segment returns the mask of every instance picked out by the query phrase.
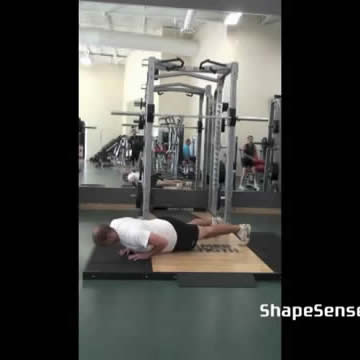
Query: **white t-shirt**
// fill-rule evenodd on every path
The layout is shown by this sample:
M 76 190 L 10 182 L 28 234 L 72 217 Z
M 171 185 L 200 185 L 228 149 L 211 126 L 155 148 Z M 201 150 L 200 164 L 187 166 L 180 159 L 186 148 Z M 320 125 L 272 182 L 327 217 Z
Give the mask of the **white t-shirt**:
M 148 252 L 152 250 L 152 246 L 148 244 L 150 233 L 156 234 L 168 240 L 168 245 L 161 252 L 171 252 L 175 247 L 177 240 L 177 234 L 173 226 L 167 221 L 159 219 L 145 220 L 138 219 L 127 217 L 115 219 L 109 225 L 116 231 L 119 236 L 121 244 L 127 248 L 139 252 Z
M 133 183 L 137 184 L 139 182 L 140 174 L 139 172 L 133 172 L 129 173 L 128 177 L 128 181 L 131 183 Z

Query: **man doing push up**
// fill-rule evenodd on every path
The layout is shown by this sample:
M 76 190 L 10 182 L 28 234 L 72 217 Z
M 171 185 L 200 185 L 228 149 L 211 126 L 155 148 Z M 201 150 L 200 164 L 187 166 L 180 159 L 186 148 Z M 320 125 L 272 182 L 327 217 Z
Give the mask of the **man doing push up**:
M 128 255 L 129 260 L 143 260 L 148 259 L 157 254 L 178 251 L 188 251 L 193 250 L 196 245 L 198 240 L 200 240 L 233 233 L 237 235 L 241 244 L 245 246 L 249 243 L 250 239 L 251 226 L 247 224 L 233 225 L 220 223 L 222 219 L 216 218 L 209 220 L 201 219 L 197 218 L 188 223 L 179 220 L 171 217 L 165 217 L 149 220 L 145 220 L 127 217 L 112 220 L 110 224 L 103 224 L 96 227 L 93 232 L 93 239 L 96 244 L 102 246 L 111 246 L 119 244 L 124 248 L 120 251 L 120 255 Z

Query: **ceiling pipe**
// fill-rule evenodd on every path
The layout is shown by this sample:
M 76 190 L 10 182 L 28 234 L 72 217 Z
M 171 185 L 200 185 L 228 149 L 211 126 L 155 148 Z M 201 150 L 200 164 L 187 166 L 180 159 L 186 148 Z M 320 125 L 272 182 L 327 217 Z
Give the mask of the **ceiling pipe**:
M 125 32 L 111 31 L 94 28 L 79 28 L 79 43 L 82 45 L 103 47 L 124 48 L 141 50 L 165 52 L 169 54 L 173 54 L 179 56 L 192 56 L 196 54 L 199 47 L 197 42 L 192 40 L 179 39 L 175 38 L 169 38 L 144 34 Z
M 279 16 L 268 15 L 266 16 L 265 16 L 261 23 L 263 25 L 267 25 L 277 23 L 281 21 L 281 17 Z
M 195 15 L 195 10 L 191 9 L 189 9 L 186 14 L 183 27 L 182 26 L 181 32 L 185 33 L 189 33 L 193 32 L 192 26 L 194 21 Z
M 126 58 L 128 57 L 124 55 L 120 55 L 116 54 L 117 55 L 103 53 L 90 52 L 90 53 L 86 54 L 90 56 L 95 56 L 106 57 L 122 59 Z

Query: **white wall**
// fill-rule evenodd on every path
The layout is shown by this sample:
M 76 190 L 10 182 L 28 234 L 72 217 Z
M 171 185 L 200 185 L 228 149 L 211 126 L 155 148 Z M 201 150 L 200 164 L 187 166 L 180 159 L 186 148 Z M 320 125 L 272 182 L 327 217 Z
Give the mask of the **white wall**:
M 123 99 L 124 65 L 102 64 L 87 66 L 79 65 L 79 116 L 85 122 L 87 126 L 96 126 L 97 130 L 87 129 L 86 144 L 86 159 L 92 157 L 104 145 L 113 138 L 121 134 L 122 129 L 121 124 L 121 118 L 111 115 L 111 111 L 117 110 L 122 108 Z

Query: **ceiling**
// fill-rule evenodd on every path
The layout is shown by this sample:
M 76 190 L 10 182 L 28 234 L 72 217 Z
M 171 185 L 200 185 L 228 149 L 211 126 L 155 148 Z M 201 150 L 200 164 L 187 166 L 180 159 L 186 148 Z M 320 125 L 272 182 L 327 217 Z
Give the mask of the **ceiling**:
M 89 1 L 108 3 L 115 3 L 119 4 L 128 3 L 135 5 L 160 6 L 165 7 L 188 8 L 196 7 L 196 9 L 231 11 L 234 12 L 240 11 L 244 13 L 259 14 L 264 14 L 281 15 L 281 8 L 282 0 L 228 0 L 224 1 L 204 0 L 130 0 L 86 0 Z
M 131 5 L 123 5 L 99 2 L 87 1 L 79 1 L 79 28 L 96 28 L 115 31 L 128 32 L 132 32 L 158 36 L 162 36 L 166 29 L 172 30 L 180 37 L 190 38 L 199 30 L 201 26 L 207 23 L 224 23 L 224 20 L 228 13 L 223 11 L 214 11 L 196 10 L 191 26 L 190 30 L 185 33 L 181 32 L 188 9 Z M 132 50 L 130 49 L 118 49 L 103 47 L 85 46 L 79 43 L 79 50 L 81 57 L 85 54 L 89 53 L 93 63 L 114 63 L 123 64 L 126 58 Z M 243 18 L 259 23 L 268 23 L 279 20 L 277 18 L 268 16 L 244 14 Z

